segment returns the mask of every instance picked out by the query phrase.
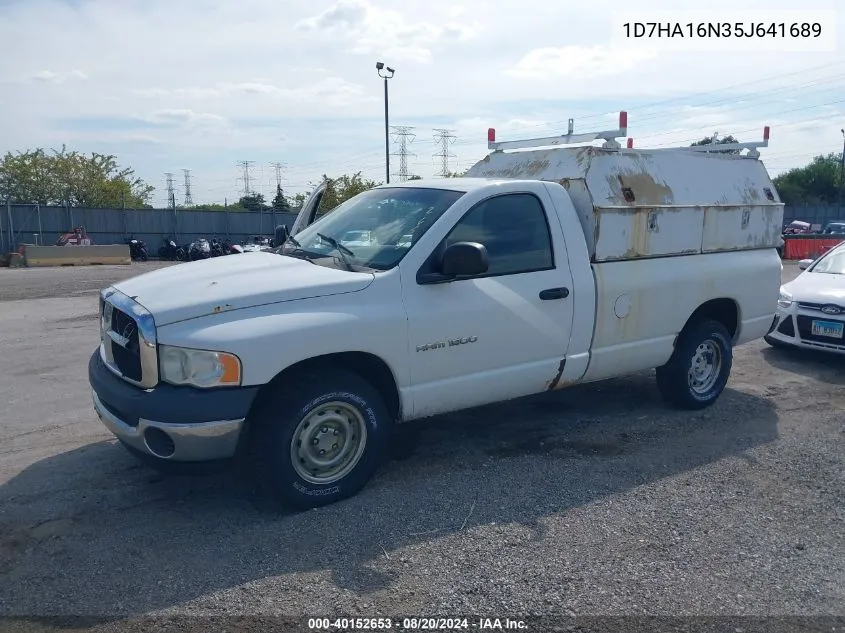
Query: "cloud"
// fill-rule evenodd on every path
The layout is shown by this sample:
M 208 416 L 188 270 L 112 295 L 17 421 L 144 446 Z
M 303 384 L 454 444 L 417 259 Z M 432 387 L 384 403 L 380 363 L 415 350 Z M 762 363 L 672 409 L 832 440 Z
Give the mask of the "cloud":
M 83 72 L 79 70 L 72 70 L 68 72 L 59 73 L 49 70 L 41 70 L 29 76 L 31 81 L 61 84 L 73 79 L 85 80 L 89 77 Z
M 315 102 L 332 105 L 346 105 L 377 101 L 375 97 L 366 93 L 362 85 L 337 77 L 327 77 L 316 82 L 301 87 L 282 87 L 266 83 L 254 82 L 228 83 L 224 82 L 208 87 L 149 88 L 132 90 L 135 95 L 152 99 L 165 99 L 188 100 L 236 98 L 240 99 L 251 96 L 266 97 L 294 103 Z
M 635 49 L 614 48 L 602 45 L 589 46 L 591 47 L 574 46 L 537 48 L 530 51 L 522 57 L 516 65 L 505 70 L 505 74 L 514 77 L 531 79 L 536 78 L 568 76 L 573 77 L 583 77 L 587 75 L 608 75 L 624 73 L 632 69 L 642 62 L 657 58 L 656 51 L 639 48 Z
M 153 124 L 168 125 L 181 125 L 193 127 L 218 126 L 226 123 L 226 119 L 221 116 L 209 113 L 199 113 L 189 109 L 165 109 L 152 112 L 145 119 Z
M 433 60 L 433 51 L 439 43 L 453 41 L 461 42 L 473 39 L 481 30 L 480 22 L 458 23 L 453 20 L 443 23 L 423 20 L 412 21 L 393 9 L 376 7 L 366 0 L 339 0 L 322 12 L 301 20 L 295 25 L 296 29 L 307 32 L 317 32 L 326 38 L 340 38 L 347 42 L 350 52 L 357 54 L 379 54 L 392 61 L 409 61 L 427 63 Z M 456 13 L 454 7 L 447 11 L 453 18 L 460 16 L 460 10 Z

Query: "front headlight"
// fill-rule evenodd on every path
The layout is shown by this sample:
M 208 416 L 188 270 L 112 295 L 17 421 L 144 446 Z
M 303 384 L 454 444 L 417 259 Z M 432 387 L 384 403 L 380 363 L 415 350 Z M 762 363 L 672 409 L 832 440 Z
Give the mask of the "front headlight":
M 176 385 L 189 385 L 201 388 L 228 386 L 238 386 L 241 382 L 241 362 L 237 356 L 224 352 L 192 349 L 163 345 L 158 345 L 160 374 L 163 381 Z
M 778 306 L 782 308 L 787 309 L 791 307 L 793 303 L 793 296 L 782 288 L 781 288 L 779 293 Z

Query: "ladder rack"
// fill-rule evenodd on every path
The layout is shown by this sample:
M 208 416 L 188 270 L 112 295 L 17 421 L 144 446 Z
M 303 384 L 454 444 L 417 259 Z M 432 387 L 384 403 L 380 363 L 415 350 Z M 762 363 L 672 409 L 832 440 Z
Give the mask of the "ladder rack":
M 589 142 L 601 139 L 605 141 L 601 147 L 605 149 L 623 149 L 617 139 L 627 136 L 628 120 L 626 111 L 620 111 L 618 129 L 578 134 L 574 134 L 574 119 L 568 119 L 568 132 L 564 135 L 503 141 L 496 141 L 496 128 L 488 128 L 488 149 L 495 152 L 511 149 L 523 149 L 566 145 Z M 764 126 L 763 141 L 723 144 L 714 143 L 706 145 L 684 146 L 648 149 L 649 152 L 662 151 L 683 151 L 713 153 L 721 153 L 726 151 L 749 150 L 743 157 L 748 158 L 758 158 L 760 154 L 758 148 L 769 146 L 770 126 Z M 626 149 L 633 149 L 633 138 L 627 137 Z

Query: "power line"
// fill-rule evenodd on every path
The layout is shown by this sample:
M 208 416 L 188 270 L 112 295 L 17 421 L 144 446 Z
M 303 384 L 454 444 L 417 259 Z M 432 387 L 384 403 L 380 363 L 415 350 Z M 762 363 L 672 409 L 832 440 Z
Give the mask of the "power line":
M 399 146 L 399 151 L 391 154 L 399 156 L 400 162 L 398 177 L 399 181 L 407 181 L 409 176 L 407 161 L 408 156 L 415 156 L 416 154 L 410 153 L 406 146 L 415 139 L 415 135 L 412 133 L 413 127 L 407 126 L 391 126 Z
M 174 174 L 170 172 L 165 173 L 166 178 L 167 196 L 167 203 L 170 208 L 175 209 L 175 202 L 174 183 L 173 178 Z
M 184 205 L 187 207 L 193 206 L 192 196 L 191 192 L 190 169 L 183 169 L 182 171 L 184 175 Z
M 244 197 L 249 197 L 251 193 L 250 182 L 250 178 L 251 176 L 250 171 L 251 165 L 256 161 L 248 161 L 244 160 L 246 161 L 241 161 L 237 164 L 243 169 L 243 174 L 242 178 L 244 183 L 244 188 L 243 193 Z
M 436 158 L 440 158 L 440 170 L 437 174 L 443 177 L 448 177 L 450 172 L 449 169 L 449 158 L 456 158 L 455 154 L 449 153 L 448 149 L 449 145 L 455 141 L 456 137 L 452 134 L 452 130 L 440 128 L 434 128 L 435 136 L 435 144 L 440 147 L 440 151 L 432 156 Z

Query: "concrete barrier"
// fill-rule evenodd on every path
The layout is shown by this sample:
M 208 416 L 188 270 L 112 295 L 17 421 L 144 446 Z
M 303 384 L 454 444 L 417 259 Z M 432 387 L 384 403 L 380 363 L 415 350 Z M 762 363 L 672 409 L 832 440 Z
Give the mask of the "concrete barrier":
M 62 266 L 111 265 L 131 265 L 129 245 L 100 245 L 78 246 L 46 246 L 26 245 L 24 249 L 24 256 L 27 267 Z

